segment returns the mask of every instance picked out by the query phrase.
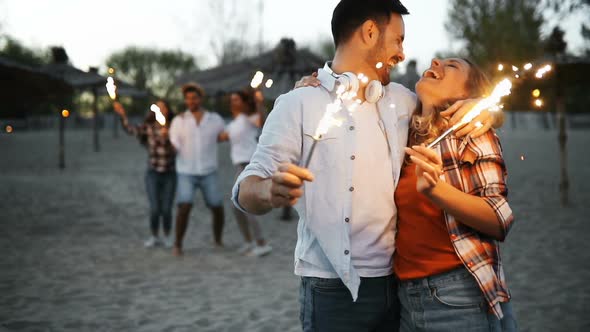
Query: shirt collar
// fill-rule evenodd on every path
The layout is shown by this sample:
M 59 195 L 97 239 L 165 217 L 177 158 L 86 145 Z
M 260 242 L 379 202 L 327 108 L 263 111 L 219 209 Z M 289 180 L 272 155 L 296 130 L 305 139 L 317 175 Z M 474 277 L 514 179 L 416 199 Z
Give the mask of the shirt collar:
M 332 92 L 333 91 L 337 81 L 338 75 L 333 72 L 330 66 L 332 62 L 326 62 L 323 68 L 319 69 L 318 72 L 318 77 L 317 77 L 323 87 L 324 86 L 328 91 Z
M 325 87 L 328 91 L 333 92 L 339 75 L 333 72 L 331 68 L 332 62 L 328 60 L 322 68 L 318 70 L 318 80 L 320 81 L 321 85 Z M 383 86 L 383 95 L 380 99 L 378 103 L 384 100 L 387 94 L 387 86 Z

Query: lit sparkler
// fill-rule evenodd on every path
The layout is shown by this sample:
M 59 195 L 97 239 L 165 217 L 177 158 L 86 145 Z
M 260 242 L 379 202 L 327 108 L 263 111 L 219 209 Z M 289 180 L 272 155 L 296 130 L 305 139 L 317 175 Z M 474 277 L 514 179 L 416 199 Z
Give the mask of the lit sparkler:
M 156 121 L 161 125 L 164 126 L 166 123 L 166 119 L 164 115 L 162 114 L 161 110 L 156 104 L 152 104 L 150 107 L 150 111 L 154 112 L 156 117 Z
M 552 66 L 548 64 L 541 68 L 536 72 L 535 77 L 540 79 L 544 77 L 544 75 L 552 70 Z
M 487 109 L 499 109 L 498 103 L 500 102 L 501 98 L 510 94 L 512 83 L 509 79 L 504 79 L 496 86 L 490 96 L 481 100 L 468 112 L 467 112 L 459 122 L 450 128 L 429 145 L 428 148 L 432 148 L 442 141 L 447 136 L 463 126 L 469 123 L 479 115 L 483 111 Z
M 116 85 L 113 77 L 109 76 L 107 79 L 106 88 L 110 98 L 114 101 L 117 97 L 117 87 Z
M 274 82 L 272 79 L 268 79 L 265 84 L 266 89 L 267 88 L 271 88 Z
M 259 87 L 262 83 L 264 78 L 264 74 L 260 71 L 257 71 L 253 77 L 251 81 L 250 86 L 255 89 Z
M 497 70 L 501 72 L 502 70 L 503 72 L 504 66 L 503 64 L 498 64 Z

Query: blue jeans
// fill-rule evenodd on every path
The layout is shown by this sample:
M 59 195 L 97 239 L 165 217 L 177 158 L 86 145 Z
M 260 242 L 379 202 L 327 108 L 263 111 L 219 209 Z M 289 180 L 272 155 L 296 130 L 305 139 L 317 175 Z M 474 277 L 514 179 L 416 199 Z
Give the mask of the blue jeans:
M 464 267 L 449 272 L 425 278 L 399 282 L 399 296 L 401 307 L 401 322 L 400 331 L 435 331 L 439 332 L 478 331 L 517 331 L 516 322 L 510 302 L 500 304 L 504 315 L 501 321 L 491 312 L 475 279 Z
M 329 331 L 347 332 L 384 331 L 398 331 L 399 325 L 399 304 L 397 296 L 397 283 L 394 276 L 374 278 L 361 278 L 358 300 L 354 303 L 350 292 L 340 279 L 327 279 L 311 277 L 302 277 L 300 289 L 300 320 L 304 332 Z
M 178 179 L 177 184 L 177 204 L 181 204 L 185 203 L 190 204 L 194 203 L 196 188 L 200 189 L 204 197 L 206 205 L 210 208 L 219 207 L 223 206 L 223 197 L 220 190 L 217 171 L 206 175 L 194 175 L 179 173 L 177 175 Z
M 153 234 L 158 234 L 160 217 L 162 218 L 164 232 L 169 233 L 171 229 L 172 219 L 172 210 L 176 185 L 176 174 L 174 171 L 164 172 L 160 172 L 150 169 L 146 172 L 145 179 L 146 189 L 148 196 L 150 207 L 150 228 Z

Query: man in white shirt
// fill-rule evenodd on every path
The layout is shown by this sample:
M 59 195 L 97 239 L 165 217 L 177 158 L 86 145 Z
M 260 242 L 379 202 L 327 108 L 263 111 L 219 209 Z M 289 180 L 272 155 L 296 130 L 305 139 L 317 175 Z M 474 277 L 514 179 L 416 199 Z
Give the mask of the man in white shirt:
M 187 110 L 173 119 L 170 129 L 170 140 L 177 152 L 176 160 L 177 182 L 177 195 L 176 199 L 178 206 L 176 222 L 176 236 L 173 254 L 177 256 L 182 255 L 183 240 L 187 227 L 196 189 L 200 189 L 208 207 L 212 213 L 214 240 L 216 246 L 222 246 L 222 234 L 224 222 L 223 197 L 219 188 L 217 171 L 218 167 L 218 149 L 217 144 L 221 139 L 220 135 L 224 130 L 225 124 L 221 116 L 216 113 L 205 110 L 201 106 L 204 95 L 204 90 L 196 84 L 188 84 L 181 88 Z
M 405 31 L 402 16 L 409 13 L 398 0 L 341 0 L 334 11 L 332 19 L 332 31 L 336 47 L 335 59 L 318 72 L 319 88 L 300 88 L 279 97 L 266 123 L 256 151 L 250 163 L 237 180 L 232 193 L 235 206 L 251 213 L 264 214 L 273 208 L 294 205 L 299 213 L 298 238 L 295 250 L 295 273 L 301 277 L 300 300 L 303 331 L 397 331 L 399 327 L 399 312 L 396 281 L 392 269 L 397 211 L 393 193 L 399 178 L 407 139 L 409 118 L 416 105 L 416 96 L 406 88 L 389 80 L 390 68 L 404 60 L 403 43 Z M 318 140 L 308 168 L 296 166 L 306 162 L 313 143 L 313 137 L 328 104 L 334 102 L 341 86 L 347 87 L 342 78 L 347 74 L 357 77 L 361 72 L 367 79 L 366 83 L 360 80 L 354 100 L 345 100 L 335 116 L 342 120 L 342 125 L 333 127 Z M 381 99 L 374 91 L 380 87 L 384 89 Z

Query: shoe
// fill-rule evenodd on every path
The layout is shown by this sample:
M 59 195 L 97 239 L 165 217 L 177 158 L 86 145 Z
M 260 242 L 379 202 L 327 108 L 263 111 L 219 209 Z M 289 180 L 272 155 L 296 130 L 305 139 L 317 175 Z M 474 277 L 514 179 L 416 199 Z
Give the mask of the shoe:
M 173 246 L 173 242 L 172 236 L 168 235 L 170 236 L 165 236 L 163 240 L 162 241 L 163 246 L 166 248 L 172 248 Z
M 144 242 L 144 246 L 147 248 L 151 248 L 156 246 L 158 245 L 160 241 L 159 238 L 152 236 L 149 239 Z
M 266 244 L 266 245 L 261 246 L 257 246 L 252 249 L 249 253 L 248 256 L 261 257 L 267 255 L 272 251 L 272 247 Z
M 237 253 L 241 255 L 246 255 L 249 253 L 254 249 L 255 245 L 256 244 L 250 243 L 244 243 L 237 251 Z

